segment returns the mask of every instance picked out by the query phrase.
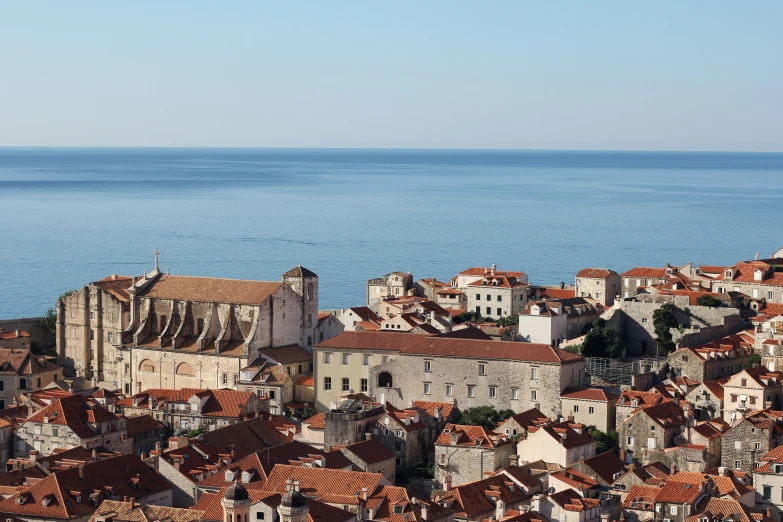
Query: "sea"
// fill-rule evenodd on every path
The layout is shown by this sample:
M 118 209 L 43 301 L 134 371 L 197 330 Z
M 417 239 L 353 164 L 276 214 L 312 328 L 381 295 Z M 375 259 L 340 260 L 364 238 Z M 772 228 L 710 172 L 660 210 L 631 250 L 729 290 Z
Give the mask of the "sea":
M 411 272 L 415 278 L 435 277 L 445 282 L 466 267 L 495 265 L 502 270 L 523 270 L 534 284 L 572 283 L 576 272 L 583 267 L 606 267 L 621 272 L 635 266 L 661 266 L 666 263 L 728 264 L 769 254 L 783 246 L 783 153 L 585 152 L 551 151 L 137 148 L 0 148 L 0 319 L 41 316 L 61 294 L 112 274 L 139 275 L 154 268 L 154 250 L 160 251 L 160 268 L 174 274 L 278 281 L 282 273 L 299 264 L 319 274 L 319 305 L 323 310 L 364 304 L 366 280 L 393 271 Z

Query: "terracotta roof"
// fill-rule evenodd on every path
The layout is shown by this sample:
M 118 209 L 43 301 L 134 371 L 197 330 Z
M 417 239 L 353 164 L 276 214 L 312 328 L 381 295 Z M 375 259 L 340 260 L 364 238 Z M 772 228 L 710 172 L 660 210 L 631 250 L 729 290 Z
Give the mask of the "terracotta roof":
M 655 497 L 661 492 L 661 487 L 646 485 L 632 485 L 630 490 L 628 492 L 623 503 L 623 508 L 627 509 L 654 511 Z
M 583 357 L 543 344 L 446 338 L 398 333 L 345 332 L 317 345 L 317 348 L 335 348 L 397 351 L 401 353 L 439 355 L 437 356 L 491 359 L 499 359 L 548 363 L 565 363 L 582 361 Z
M 510 487 L 514 484 L 509 484 L 508 478 L 499 473 L 493 476 L 484 479 L 455 486 L 443 496 L 442 500 L 447 502 L 453 501 L 451 507 L 455 512 L 455 517 L 462 519 L 471 518 L 491 510 L 495 510 L 495 503 L 489 500 L 486 492 L 490 492 L 492 497 L 504 501 L 508 506 L 518 503 L 529 497 L 522 488 Z
M 307 522 L 343 522 L 355 517 L 355 514 L 309 498 L 305 500 L 310 511 L 307 518 Z M 216 493 L 202 493 L 196 505 L 190 509 L 204 512 L 203 520 L 207 521 L 224 522 L 224 512 L 222 503 L 227 487 L 223 487 Z M 282 497 L 281 493 L 271 491 L 255 489 L 249 489 L 248 494 L 253 504 L 262 503 L 270 507 L 274 510 L 280 505 Z
M 312 361 L 312 354 L 309 350 L 299 345 L 295 344 L 271 348 L 263 348 L 258 350 L 259 354 L 269 359 L 271 359 L 283 365 L 287 364 L 307 361 L 308 362 Z
M 482 276 L 489 273 L 493 270 L 491 268 L 479 267 L 472 267 L 462 271 L 457 275 Z M 496 274 L 500 274 L 512 277 L 520 277 L 526 274 L 524 272 L 504 271 L 495 270 L 494 273 Z
M 282 276 L 285 277 L 318 277 L 315 273 L 305 268 L 298 264 L 297 266 L 284 273 Z
M 600 503 L 599 499 L 581 497 L 575 490 L 570 488 L 550 495 L 549 499 L 567 511 L 571 511 L 580 512 L 597 507 Z
M 301 422 L 303 424 L 307 424 L 310 429 L 325 429 L 325 413 L 318 413 Z
M 388 460 L 395 458 L 395 454 L 387 449 L 379 442 L 373 439 L 370 439 L 347 445 L 342 451 L 351 453 L 367 464 L 373 464 Z
M 183 388 L 179 389 L 148 389 L 141 393 L 118 401 L 117 405 L 126 408 L 152 409 L 150 398 L 157 400 L 155 409 L 160 409 L 167 403 L 186 403 L 195 396 L 207 399 L 202 408 L 200 414 L 206 416 L 236 418 L 240 417 L 244 408 L 253 396 L 253 392 L 228 389 L 213 390 L 190 388 Z M 137 399 L 142 399 L 134 404 Z
M 523 286 L 528 286 L 527 284 L 520 281 L 515 277 L 499 274 L 497 272 L 494 274 L 486 274 L 479 280 L 469 283 L 468 286 L 472 288 L 476 287 L 487 288 L 513 288 Z
M 302 376 L 296 381 L 296 385 L 312 387 L 314 386 L 314 376 Z
M 171 299 L 193 301 L 255 305 L 259 305 L 280 288 L 284 283 L 258 281 L 186 276 L 178 276 L 163 274 L 143 293 L 145 297 L 156 299 Z
M 666 429 L 685 424 L 685 417 L 682 408 L 673 402 L 664 402 L 656 405 L 643 408 L 639 411 L 658 424 L 662 427 Z
M 666 268 L 658 268 L 636 267 L 621 274 L 622 277 L 635 277 L 654 278 L 658 278 L 663 279 L 666 275 Z
M 605 482 L 609 484 L 613 483 L 615 479 L 615 475 L 619 473 L 623 474 L 625 470 L 623 461 L 611 450 L 604 453 L 600 454 L 584 459 L 583 463 Z
M 121 417 L 119 414 L 114 414 L 98 403 L 90 400 L 83 395 L 71 395 L 54 401 L 28 418 L 26 422 L 35 423 L 42 423 L 46 422 L 57 425 L 67 425 L 79 438 L 90 438 L 97 435 L 89 426 L 88 423 L 109 423 Z
M 127 276 L 119 276 L 114 274 L 93 283 L 104 291 L 112 296 L 121 302 L 129 303 L 130 297 L 127 291 L 132 285 L 134 280 L 133 277 Z
M 456 445 L 465 446 L 489 448 L 495 448 L 502 445 L 514 442 L 505 436 L 490 432 L 480 426 L 447 424 L 435 442 L 435 444 L 446 445 L 452 445 L 453 436 L 456 435 Z
M 418 401 L 414 401 L 414 407 L 422 410 L 427 413 L 430 417 L 435 418 L 435 409 L 440 409 L 441 419 L 448 419 L 455 405 L 451 402 Z
M 293 435 L 281 431 L 280 426 L 287 426 L 291 429 L 295 429 L 296 425 L 288 419 L 262 412 L 258 416 L 246 421 L 209 431 L 201 435 L 201 439 L 194 439 L 190 442 L 204 453 L 216 457 L 221 453 L 230 453 L 234 451 L 235 459 L 239 459 L 253 452 L 269 447 L 273 447 L 293 439 Z
M 583 490 L 592 488 L 598 486 L 598 482 L 583 474 L 571 469 L 566 469 L 550 475 L 550 478 L 555 478 L 568 485 L 581 491 Z
M 595 443 L 595 439 L 587 432 L 587 428 L 580 424 L 567 421 L 559 423 L 546 425 L 541 427 L 530 427 L 528 431 L 531 434 L 536 432 L 542 430 L 548 434 L 554 439 L 562 443 L 563 447 L 569 449 Z M 580 434 L 577 430 L 581 430 Z
M 684 482 L 669 480 L 665 483 L 656 497 L 656 502 L 674 503 L 683 504 L 687 503 L 690 504 L 694 503 L 702 493 L 701 485 L 688 482 Z
M 0 348 L 0 374 L 10 375 L 14 374 L 21 375 L 34 375 L 42 373 L 61 369 L 61 366 L 49 361 L 43 357 L 34 355 L 30 350 L 24 349 L 12 349 Z M 6 333 L 1 331 L 3 339 L 15 337 L 15 332 L 10 332 Z
M 362 321 L 376 321 L 381 320 L 381 317 L 368 307 L 364 306 L 359 307 L 352 307 L 349 309 L 350 313 L 354 314 Z
M 547 416 L 537 409 L 533 408 L 523 412 L 515 414 L 508 418 L 507 420 L 500 423 L 501 425 L 511 419 L 524 428 L 527 429 L 532 426 L 537 426 L 549 422 Z
M 783 446 L 779 446 L 766 453 L 759 458 L 760 461 L 764 461 L 778 463 L 783 463 Z
M 648 392 L 644 392 L 632 390 L 624 390 L 618 399 L 617 406 L 632 406 L 635 398 L 637 401 L 638 407 L 644 407 L 658 404 L 665 399 L 660 394 Z
M 546 297 L 554 299 L 562 299 L 575 298 L 576 296 L 575 289 L 571 289 L 567 288 L 564 289 L 558 288 L 547 287 L 544 294 L 541 295 L 541 297 Z
M 5 331 L 0 328 L 0 339 L 13 339 L 26 337 L 30 337 L 29 333 L 23 330 L 17 330 Z
M 773 518 L 768 518 L 760 512 L 750 508 L 737 500 L 724 498 L 717 498 L 713 497 L 708 499 L 706 505 L 697 513 L 686 518 L 684 522 L 696 522 L 705 514 L 709 520 L 725 520 L 729 517 L 736 522 L 757 522 L 759 521 L 772 522 Z
M 767 262 L 755 261 L 743 262 L 738 263 L 732 267 L 733 273 L 732 282 L 749 283 L 778 286 L 783 284 L 783 272 L 779 272 L 777 268 Z M 725 269 L 719 275 L 715 277 L 715 281 L 725 280 Z M 761 280 L 756 280 L 755 275 L 756 270 L 761 270 Z
M 422 507 L 426 506 L 428 512 L 426 520 L 442 519 L 452 511 L 434 502 L 418 497 L 412 497 L 406 488 L 393 486 L 380 486 L 367 500 L 366 507 L 373 510 L 372 520 L 388 522 L 426 522 L 422 515 Z M 394 507 L 402 508 L 402 513 L 394 513 Z
M 152 521 L 183 522 L 197 522 L 203 515 L 203 511 L 192 509 L 161 506 L 151 504 L 145 505 L 141 505 L 134 503 L 109 500 L 104 500 L 89 520 L 89 522 L 95 522 L 99 516 L 113 514 L 112 519 L 119 522 L 148 522 Z
M 617 273 L 611 270 L 600 268 L 584 268 L 577 273 L 576 277 L 582 278 L 586 278 L 605 279 L 611 275 Z
M 618 400 L 618 396 L 599 388 L 583 388 L 567 387 L 561 394 L 561 398 L 576 399 L 599 401 L 606 402 Z
M 460 289 L 453 287 L 447 287 L 435 292 L 439 295 L 462 295 L 465 293 L 460 290 Z M 465 310 L 461 310 L 462 313 Z
M 149 415 L 140 415 L 142 416 L 127 417 L 127 435 L 129 438 L 134 437 L 137 435 L 145 434 L 165 427 L 165 424 Z
M 384 479 L 382 474 L 376 473 L 359 472 L 343 470 L 282 465 L 278 464 L 274 467 L 267 480 L 266 489 L 282 493 L 286 492 L 286 480 L 300 480 L 300 492 L 307 497 L 315 498 L 323 502 L 348 505 L 356 505 L 358 501 L 357 492 L 361 492 L 363 488 L 367 488 L 368 492 L 374 492 Z

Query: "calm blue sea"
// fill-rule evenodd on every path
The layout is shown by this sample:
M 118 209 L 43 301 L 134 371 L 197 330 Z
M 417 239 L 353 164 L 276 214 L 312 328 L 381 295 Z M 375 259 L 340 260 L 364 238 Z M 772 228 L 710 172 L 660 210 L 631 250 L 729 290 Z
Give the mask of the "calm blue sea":
M 465 267 L 497 264 L 499 268 L 525 271 L 534 283 L 570 282 L 582 266 L 608 267 L 620 271 L 639 265 L 661 266 L 664 262 L 718 264 L 767 255 L 783 245 L 783 154 L 365 150 L 161 149 L 6 149 L 0 149 L 0 318 L 41 315 L 61 293 L 114 273 L 136 275 L 153 266 L 153 250 L 161 250 L 161 266 L 184 275 L 276 280 L 286 270 L 299 263 L 320 275 L 320 306 L 326 308 L 362 304 L 366 279 L 394 270 L 412 271 L 415 278 L 433 276 L 446 280 Z

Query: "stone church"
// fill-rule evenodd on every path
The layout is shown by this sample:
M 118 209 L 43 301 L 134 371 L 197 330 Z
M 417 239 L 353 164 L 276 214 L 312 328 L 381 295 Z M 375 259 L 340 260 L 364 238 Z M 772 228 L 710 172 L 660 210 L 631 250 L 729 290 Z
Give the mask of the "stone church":
M 283 274 L 280 282 L 253 281 L 173 275 L 159 271 L 156 251 L 155 268 L 151 273 L 138 277 L 112 275 L 69 294 L 57 303 L 57 348 L 60 361 L 69 373 L 112 385 L 127 393 L 137 393 L 149 388 L 198 388 L 202 389 L 235 388 L 239 379 L 240 370 L 258 358 L 260 349 L 299 344 L 312 350 L 318 322 L 318 276 L 300 265 Z

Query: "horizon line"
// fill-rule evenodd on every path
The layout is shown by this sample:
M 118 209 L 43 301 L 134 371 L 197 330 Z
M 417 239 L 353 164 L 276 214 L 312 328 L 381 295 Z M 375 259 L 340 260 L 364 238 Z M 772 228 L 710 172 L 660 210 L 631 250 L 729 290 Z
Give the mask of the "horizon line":
M 457 148 L 453 147 L 443 148 L 413 147 L 280 147 L 248 146 L 213 146 L 181 145 L 177 146 L 155 145 L 150 146 L 140 145 L 14 145 L 10 146 L 0 145 L 0 150 L 27 149 L 69 150 L 88 149 L 98 150 L 123 149 L 186 150 L 279 150 L 302 151 L 417 151 L 470 152 L 549 152 L 572 153 L 643 153 L 710 154 L 783 154 L 783 150 L 776 151 L 770 150 L 743 150 L 653 149 L 570 149 L 544 148 L 536 149 L 514 148 Z

